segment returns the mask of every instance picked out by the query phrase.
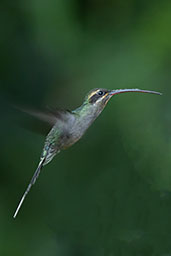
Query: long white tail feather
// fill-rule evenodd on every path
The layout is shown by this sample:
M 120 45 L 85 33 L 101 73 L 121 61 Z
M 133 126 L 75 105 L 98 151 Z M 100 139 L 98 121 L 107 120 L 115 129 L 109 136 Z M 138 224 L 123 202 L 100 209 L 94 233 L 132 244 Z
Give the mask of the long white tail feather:
M 41 158 L 41 159 L 37 168 L 27 188 L 21 199 L 15 212 L 13 216 L 15 218 L 17 215 L 21 207 L 26 196 L 30 190 L 32 186 L 36 181 L 44 164 L 46 157 L 45 157 Z

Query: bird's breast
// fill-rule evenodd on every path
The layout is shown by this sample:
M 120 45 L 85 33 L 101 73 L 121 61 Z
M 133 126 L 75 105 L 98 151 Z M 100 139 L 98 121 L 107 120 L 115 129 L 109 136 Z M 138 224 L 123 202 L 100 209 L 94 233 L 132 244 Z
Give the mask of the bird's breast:
M 99 112 L 98 111 L 94 111 L 94 109 L 93 107 L 91 111 L 86 111 L 82 113 L 79 115 L 75 116 L 75 117 L 74 121 L 72 118 L 72 123 L 70 119 L 66 125 L 65 123 L 64 129 L 60 136 L 60 140 L 61 148 L 64 149 L 68 148 L 69 147 L 79 140 L 90 126 L 97 117 L 99 114 Z

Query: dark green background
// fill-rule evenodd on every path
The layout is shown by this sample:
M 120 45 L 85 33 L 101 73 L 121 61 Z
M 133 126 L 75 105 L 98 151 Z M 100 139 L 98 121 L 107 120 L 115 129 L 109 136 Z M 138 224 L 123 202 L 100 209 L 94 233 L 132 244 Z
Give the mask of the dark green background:
M 0 131 L 1 137 L 0 160 L 0 255 L 9 256 L 120 256 L 171 256 L 171 99 L 171 1 L 127 0 L 48 0 L 25 0 L 1 1 L 0 6 L 0 108 L 1 120 Z M 82 139 L 74 146 L 58 155 L 42 172 L 39 179 L 28 196 L 16 219 L 12 218 L 15 209 L 38 163 L 45 138 L 18 125 L 21 121 L 31 121 L 30 117 L 11 108 L 10 103 L 35 107 L 50 105 L 62 108 L 73 109 L 81 104 L 86 93 L 95 87 L 114 88 L 137 88 L 161 91 L 163 96 L 143 94 L 124 94 L 113 97 L 104 111 Z

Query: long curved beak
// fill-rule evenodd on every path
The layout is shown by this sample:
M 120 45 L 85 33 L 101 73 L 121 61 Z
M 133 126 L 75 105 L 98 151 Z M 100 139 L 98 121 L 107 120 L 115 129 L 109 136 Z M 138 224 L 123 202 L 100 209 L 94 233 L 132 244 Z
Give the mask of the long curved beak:
M 135 92 L 144 93 L 148 93 L 153 94 L 162 95 L 162 93 L 154 91 L 145 90 L 137 89 L 116 89 L 118 90 L 113 90 L 108 94 L 112 96 L 117 94 L 129 92 Z

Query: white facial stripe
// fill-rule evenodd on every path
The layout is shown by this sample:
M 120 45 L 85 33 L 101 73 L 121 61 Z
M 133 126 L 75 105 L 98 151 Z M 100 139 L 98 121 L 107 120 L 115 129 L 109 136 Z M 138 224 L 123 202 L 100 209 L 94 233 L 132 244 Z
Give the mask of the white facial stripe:
M 101 91 L 99 89 L 97 90 L 92 92 L 88 97 L 88 99 L 89 99 L 99 91 Z
M 99 98 L 96 102 L 96 103 L 103 100 L 106 96 L 107 98 L 108 92 L 107 94 L 106 92 L 104 96 Z

